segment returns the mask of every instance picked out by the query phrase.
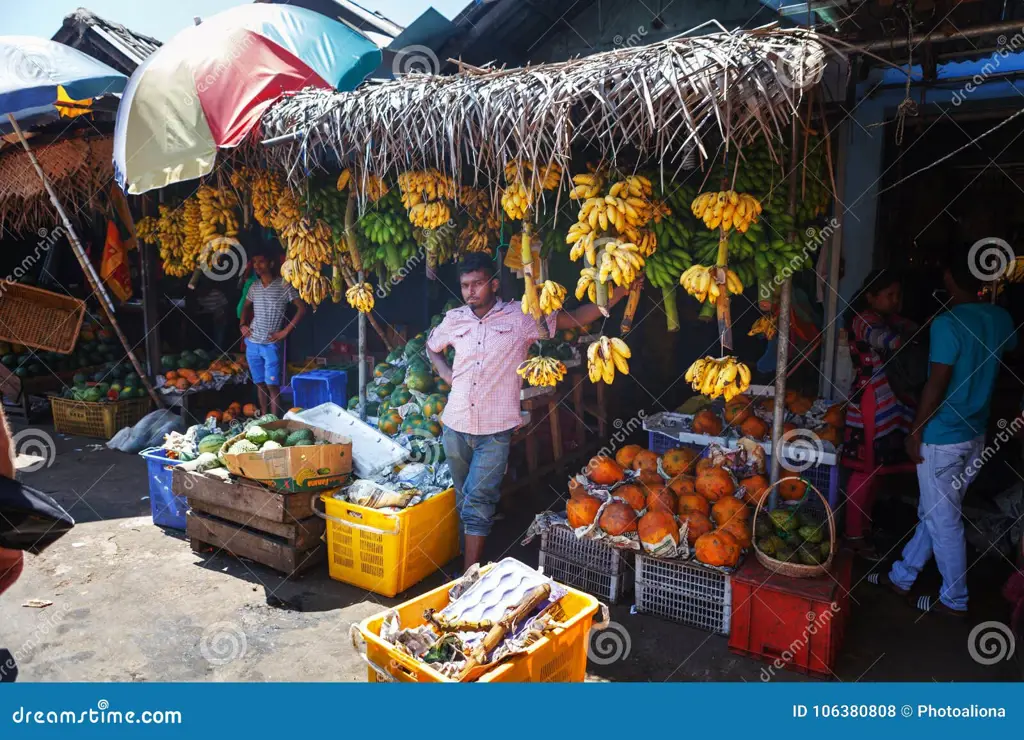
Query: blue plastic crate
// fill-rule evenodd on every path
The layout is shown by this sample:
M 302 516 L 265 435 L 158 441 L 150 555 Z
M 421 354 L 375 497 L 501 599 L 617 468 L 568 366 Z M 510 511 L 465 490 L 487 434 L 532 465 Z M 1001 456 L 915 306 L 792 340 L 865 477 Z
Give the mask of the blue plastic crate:
M 305 409 L 313 408 L 322 404 L 330 402 L 345 407 L 347 400 L 347 372 L 339 370 L 312 370 L 292 377 L 290 383 L 293 394 L 293 405 Z
M 172 479 L 173 469 L 181 461 L 169 459 L 161 448 L 150 448 L 140 453 L 147 461 L 151 509 L 154 525 L 185 531 L 186 527 L 186 513 L 188 509 L 185 497 L 172 494 Z

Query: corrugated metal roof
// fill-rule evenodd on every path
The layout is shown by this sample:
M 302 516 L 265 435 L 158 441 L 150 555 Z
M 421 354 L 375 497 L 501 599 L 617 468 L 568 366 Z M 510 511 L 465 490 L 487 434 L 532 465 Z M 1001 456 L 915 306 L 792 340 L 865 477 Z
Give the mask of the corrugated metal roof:
M 61 29 L 53 36 L 54 40 L 80 50 L 109 64 L 122 73 L 130 75 L 138 65 L 159 48 L 162 43 L 158 40 L 135 32 L 123 25 L 105 20 L 86 8 L 79 8 L 65 17 Z

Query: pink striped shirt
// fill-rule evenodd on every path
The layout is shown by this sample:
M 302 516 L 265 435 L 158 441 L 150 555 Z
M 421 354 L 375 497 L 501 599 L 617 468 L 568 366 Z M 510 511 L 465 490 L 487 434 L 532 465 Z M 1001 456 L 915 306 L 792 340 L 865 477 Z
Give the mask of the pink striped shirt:
M 522 314 L 520 301 L 505 302 L 500 300 L 481 320 L 468 305 L 451 310 L 429 336 L 427 346 L 431 351 L 440 353 L 450 346 L 455 348 L 452 388 L 442 419 L 444 425 L 459 432 L 477 435 L 494 434 L 520 426 L 520 393 L 522 382 L 515 370 L 527 357 L 531 344 L 539 339 L 537 324 L 531 316 Z M 557 312 L 547 317 L 549 332 L 556 331 Z

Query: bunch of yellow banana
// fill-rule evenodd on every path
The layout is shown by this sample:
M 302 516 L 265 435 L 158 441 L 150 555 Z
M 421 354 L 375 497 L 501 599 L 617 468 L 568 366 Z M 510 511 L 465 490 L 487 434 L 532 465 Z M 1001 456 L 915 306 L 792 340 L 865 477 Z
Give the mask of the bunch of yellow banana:
M 609 385 L 613 382 L 616 370 L 624 375 L 629 375 L 629 368 L 627 360 L 631 357 L 631 351 L 624 341 L 618 338 L 610 338 L 602 336 L 591 344 L 587 351 L 588 363 L 588 371 L 590 380 L 595 383 L 602 381 Z
M 251 190 L 251 201 L 253 208 L 253 214 L 257 222 L 264 227 L 272 226 L 272 218 L 285 187 L 279 179 L 267 171 L 258 171 L 253 173 L 249 170 L 245 170 L 241 173 L 236 173 L 241 178 L 246 180 Z
M 651 203 L 651 213 L 652 219 L 655 223 L 659 223 L 664 219 L 670 217 L 673 213 L 671 208 L 664 201 L 652 200 Z
M 331 278 L 318 274 L 310 277 L 297 288 L 301 299 L 312 307 L 314 312 L 323 301 L 331 296 L 332 292 L 332 285 Z
M 565 377 L 567 370 L 564 364 L 556 358 L 544 357 L 533 357 L 521 363 L 516 372 L 519 376 L 527 381 L 529 385 L 534 386 L 553 387 Z
M 637 244 L 640 252 L 644 257 L 648 257 L 654 254 L 658 245 L 657 237 L 654 231 L 646 229 L 641 229 L 631 236 L 639 238 L 632 238 L 629 233 L 626 234 L 627 238 L 631 238 L 632 242 Z
M 591 227 L 588 221 L 582 221 L 573 224 L 569 229 L 565 243 L 574 245 L 570 252 L 570 257 L 574 262 L 582 256 L 586 254 L 587 262 L 590 266 L 596 265 L 596 253 L 595 240 L 597 236 L 597 231 Z
M 639 198 L 649 198 L 653 193 L 653 186 L 649 178 L 642 176 L 630 176 L 621 181 L 616 183 L 611 186 L 609 193 L 612 197 L 622 196 L 626 197 L 633 196 Z
M 362 313 L 370 313 L 375 305 L 374 292 L 371 284 L 367 283 L 353 285 L 346 292 L 346 299 L 350 306 Z
M 414 205 L 409 211 L 409 219 L 413 226 L 425 229 L 436 229 L 447 223 L 451 217 L 451 213 L 449 207 L 445 202 L 437 200 Z
M 196 194 L 200 207 L 201 225 L 201 235 L 205 244 L 219 236 L 233 238 L 238 236 L 239 221 L 234 209 L 238 207 L 239 203 L 235 193 L 229 189 L 218 189 L 204 185 L 199 188 Z
M 340 172 L 336 185 L 337 191 L 342 191 L 346 190 L 352 178 L 352 174 L 350 169 L 346 168 Z
M 502 208 L 511 220 L 522 220 L 533 204 L 533 195 L 520 178 L 510 182 L 502 193 L 501 202 Z
M 1019 283 L 1024 282 L 1024 256 L 1019 256 L 1010 261 L 1003 276 L 1006 281 L 1013 283 Z
M 472 223 L 468 223 L 460 232 L 459 237 L 459 250 L 463 253 L 477 252 L 484 253 L 490 253 L 491 251 L 489 232 L 476 226 Z
M 322 275 L 318 266 L 299 259 L 289 258 L 282 263 L 280 270 L 282 279 L 298 290 L 300 298 L 315 309 L 321 302 L 331 295 L 332 287 L 330 278 Z
M 694 390 L 713 399 L 723 396 L 727 402 L 748 389 L 750 385 L 751 375 L 749 367 L 739 361 L 733 356 L 718 358 L 708 356 L 693 363 L 688 369 L 684 377 Z
M 270 225 L 281 234 L 289 225 L 298 221 L 303 217 L 300 203 L 297 195 L 288 187 L 284 187 L 277 199 L 273 210 L 270 214 Z
M 160 227 L 160 221 L 155 217 L 150 216 L 141 218 L 135 222 L 135 231 L 137 236 L 145 242 L 154 244 L 159 241 Z
M 315 266 L 331 263 L 334 252 L 332 231 L 324 221 L 320 220 L 313 222 L 306 218 L 301 218 L 286 226 L 280 233 L 280 237 L 286 244 L 286 254 L 287 258 L 305 262 Z
M 604 179 L 599 173 L 589 173 L 573 176 L 574 187 L 570 190 L 569 197 L 574 200 L 584 200 L 598 196 L 602 192 L 604 184 Z
M 550 280 L 546 280 L 543 284 L 540 292 L 539 301 L 541 309 L 545 314 L 550 314 L 561 309 L 564 303 L 567 290 L 564 286 Z
M 726 232 L 734 228 L 744 234 L 751 224 L 759 222 L 759 216 L 763 209 L 759 200 L 748 194 L 743 194 L 731 190 L 703 193 L 695 198 L 691 205 L 692 212 L 698 219 L 702 219 L 708 229 L 722 228 Z
M 586 267 L 581 270 L 577 284 L 575 293 L 576 299 L 582 301 L 585 294 L 591 302 L 596 304 L 597 299 L 596 294 L 597 268 L 593 267 Z
M 733 294 L 741 294 L 744 289 L 742 282 L 733 270 L 725 269 L 725 286 L 720 285 L 716 277 L 717 267 L 707 267 L 700 265 L 693 265 L 680 276 L 680 283 L 687 292 L 701 302 L 708 300 L 712 303 L 717 303 L 720 296 L 727 292 Z
M 399 187 L 402 193 L 402 202 L 407 210 L 419 204 L 440 200 L 451 200 L 455 198 L 457 189 L 453 180 L 435 169 L 420 171 L 408 171 L 399 175 L 397 179 Z
M 616 286 L 629 286 L 635 279 L 638 273 L 644 266 L 644 258 L 639 252 L 639 248 L 636 244 L 611 241 L 604 246 L 600 256 L 600 262 L 598 279 L 603 283 L 608 282 L 609 276 Z
M 203 232 L 203 222 L 200 203 L 197 197 L 193 196 L 185 200 L 180 207 L 183 214 L 184 235 L 183 250 L 184 255 L 194 257 L 199 254 L 204 243 Z
M 758 334 L 763 334 L 769 340 L 773 339 L 777 334 L 777 326 L 775 318 L 771 316 L 761 315 L 754 323 L 748 333 L 748 336 L 754 336 Z

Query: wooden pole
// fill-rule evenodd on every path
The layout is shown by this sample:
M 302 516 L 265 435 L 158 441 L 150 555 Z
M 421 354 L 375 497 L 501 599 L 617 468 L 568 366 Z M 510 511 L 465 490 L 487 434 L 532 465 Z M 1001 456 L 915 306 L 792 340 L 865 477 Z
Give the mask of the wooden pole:
M 355 194 L 350 190 L 345 217 L 345 235 L 346 245 L 353 262 L 353 267 L 357 272 L 361 283 L 363 279 L 362 266 L 355 235 L 356 211 Z M 365 318 L 379 336 L 389 352 L 394 349 L 385 332 L 374 316 L 366 314 Z M 347 286 L 351 288 L 355 284 L 350 274 L 346 273 L 345 277 Z M 363 363 L 363 357 L 359 361 Z
M 158 409 L 163 407 L 162 401 L 152 386 L 146 373 L 133 352 L 114 315 L 113 305 L 100 280 L 88 258 L 73 226 L 53 188 L 28 143 L 14 115 L 9 113 L 8 118 L 21 143 L 43 184 L 68 233 L 68 238 L 74 252 L 95 294 L 99 296 L 99 302 L 126 352 L 135 370 Z
M 779 479 L 781 468 L 781 444 L 784 423 L 786 387 L 786 373 L 789 355 L 792 278 L 787 277 L 781 288 L 778 328 L 777 356 L 773 411 L 771 470 L 771 483 L 773 484 Z M 789 215 L 795 220 L 789 236 L 790 242 L 796 238 L 795 218 L 796 214 L 797 184 L 796 170 L 799 160 L 797 128 L 799 118 L 794 115 L 792 119 L 789 184 Z M 770 496 L 769 508 L 774 508 L 777 497 L 777 487 L 773 486 Z

